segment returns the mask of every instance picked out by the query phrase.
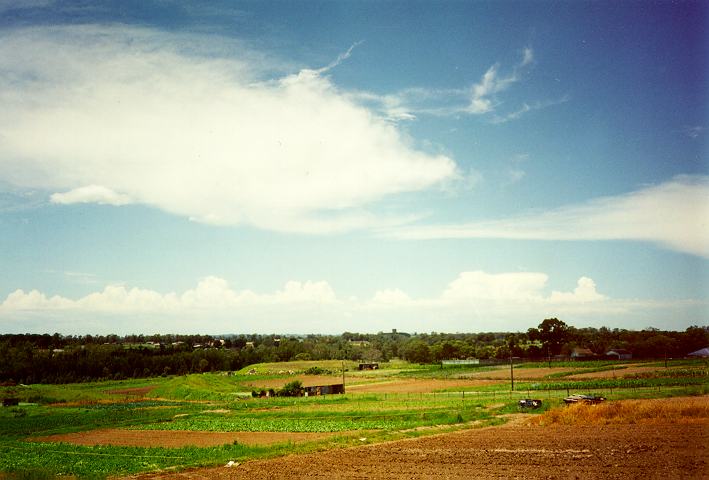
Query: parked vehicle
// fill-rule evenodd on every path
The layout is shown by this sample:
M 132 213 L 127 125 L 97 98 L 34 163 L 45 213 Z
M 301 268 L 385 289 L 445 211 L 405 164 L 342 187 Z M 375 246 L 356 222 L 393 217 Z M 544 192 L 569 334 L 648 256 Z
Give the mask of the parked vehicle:
M 567 404 L 583 403 L 592 404 L 597 404 L 602 402 L 606 400 L 606 398 L 601 396 L 595 395 L 590 395 L 576 394 L 568 397 L 564 398 L 564 402 Z
M 518 404 L 520 408 L 525 409 L 536 409 L 542 406 L 542 400 L 538 399 L 522 399 L 521 401 L 520 399 Z

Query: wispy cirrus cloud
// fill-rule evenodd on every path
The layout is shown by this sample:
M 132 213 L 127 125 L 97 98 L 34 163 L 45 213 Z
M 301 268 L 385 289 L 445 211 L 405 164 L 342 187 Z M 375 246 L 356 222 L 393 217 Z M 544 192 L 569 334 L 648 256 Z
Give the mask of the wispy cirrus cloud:
M 457 175 L 457 164 L 445 154 L 430 154 L 414 146 L 408 136 L 375 112 L 354 101 L 325 74 L 349 57 L 357 44 L 322 69 L 303 69 L 293 74 L 272 76 L 283 68 L 278 62 L 235 41 L 224 47 L 218 39 L 179 35 L 143 28 L 87 25 L 9 29 L 0 33 L 0 176 L 15 187 L 51 191 L 53 204 L 94 203 L 121 205 L 132 203 L 148 205 L 201 222 L 223 225 L 250 225 L 269 230 L 315 233 L 341 231 L 408 221 L 408 214 L 385 219 L 367 210 L 370 205 L 390 195 L 433 188 Z
M 516 83 L 520 81 L 525 70 L 529 66 L 534 62 L 534 54 L 531 47 L 527 47 L 523 50 L 521 61 L 512 68 L 511 72 L 506 75 L 500 74 L 500 65 L 496 64 L 492 66 L 487 70 L 478 83 L 472 86 L 471 93 L 470 103 L 467 107 L 466 112 L 478 115 L 490 113 L 496 110 L 499 103 L 497 99 L 497 94 L 506 90 Z M 523 114 L 518 113 L 517 119 Z M 522 112 L 523 108 L 516 111 Z
M 697 139 L 698 138 L 706 131 L 706 127 L 700 125 L 697 125 L 693 126 L 686 126 L 683 128 L 684 134 L 693 139 Z
M 546 108 L 562 104 L 567 102 L 571 99 L 569 95 L 565 95 L 556 100 L 551 100 L 542 102 L 540 101 L 529 103 L 525 103 L 517 110 L 503 114 L 495 114 L 490 121 L 494 124 L 502 124 L 510 121 L 517 120 L 529 112 Z
M 523 81 L 526 73 L 535 63 L 534 50 L 530 47 L 523 48 L 521 60 L 505 73 L 501 64 L 497 63 L 489 67 L 478 82 L 467 88 L 449 89 L 432 89 L 416 87 L 404 89 L 396 93 L 376 94 L 369 92 L 356 92 L 351 95 L 356 100 L 371 104 L 392 122 L 414 120 L 421 115 L 443 116 L 462 115 L 471 115 L 489 118 L 491 123 L 500 124 L 519 119 L 529 112 L 554 106 L 568 101 L 569 97 L 565 95 L 556 100 L 528 101 L 512 110 L 500 108 L 504 102 L 499 98 L 503 92 L 509 89 L 515 84 Z
M 650 242 L 666 248 L 709 258 L 709 176 L 679 176 L 662 184 L 651 186 L 623 195 L 594 199 L 582 204 L 572 205 L 546 211 L 526 213 L 508 218 L 457 224 L 408 226 L 387 231 L 387 235 L 402 239 L 487 238 L 540 240 L 622 240 Z

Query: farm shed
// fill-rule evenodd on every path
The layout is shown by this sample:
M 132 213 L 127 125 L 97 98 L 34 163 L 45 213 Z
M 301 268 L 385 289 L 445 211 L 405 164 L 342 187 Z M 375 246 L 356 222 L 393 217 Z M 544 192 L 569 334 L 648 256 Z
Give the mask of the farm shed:
M 571 358 L 577 360 L 591 359 L 596 357 L 597 355 L 593 353 L 590 349 L 586 348 L 577 347 L 573 349 L 571 354 Z
M 612 349 L 608 351 L 605 355 L 619 360 L 627 360 L 632 359 L 632 353 L 628 350 L 619 348 L 617 349 Z
M 307 386 L 302 388 L 306 396 L 313 396 L 331 394 L 345 394 L 345 389 L 344 384 L 335 384 L 329 385 Z
M 379 369 L 379 364 L 377 363 L 360 363 L 358 366 L 358 370 L 375 370 Z
M 442 365 L 446 366 L 447 365 L 476 365 L 480 364 L 480 360 L 478 359 L 464 359 L 462 360 L 458 359 L 455 359 L 451 360 L 442 360 Z
M 696 357 L 705 358 L 709 357 L 709 347 L 706 347 L 699 350 L 689 353 L 688 356 L 692 357 Z

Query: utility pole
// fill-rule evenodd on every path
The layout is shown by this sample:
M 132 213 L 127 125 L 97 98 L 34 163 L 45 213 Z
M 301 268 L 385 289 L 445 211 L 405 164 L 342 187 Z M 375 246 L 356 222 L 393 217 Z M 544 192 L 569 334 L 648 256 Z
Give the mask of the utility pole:
M 509 359 L 510 363 L 510 371 L 511 387 L 511 391 L 514 391 L 514 374 L 513 370 L 512 353 L 510 349 L 510 355 Z
M 343 391 L 343 395 L 345 392 L 345 374 L 344 359 L 342 362 L 342 375 Z

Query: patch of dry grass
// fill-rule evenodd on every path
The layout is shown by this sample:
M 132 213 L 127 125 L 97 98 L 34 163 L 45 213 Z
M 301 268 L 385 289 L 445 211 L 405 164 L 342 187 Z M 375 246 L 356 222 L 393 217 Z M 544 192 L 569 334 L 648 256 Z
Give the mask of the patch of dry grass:
M 538 425 L 595 425 L 618 424 L 649 424 L 670 423 L 681 424 L 709 422 L 709 396 L 683 397 L 660 399 L 626 400 L 608 402 L 596 405 L 582 404 L 576 404 L 550 410 L 530 421 Z

